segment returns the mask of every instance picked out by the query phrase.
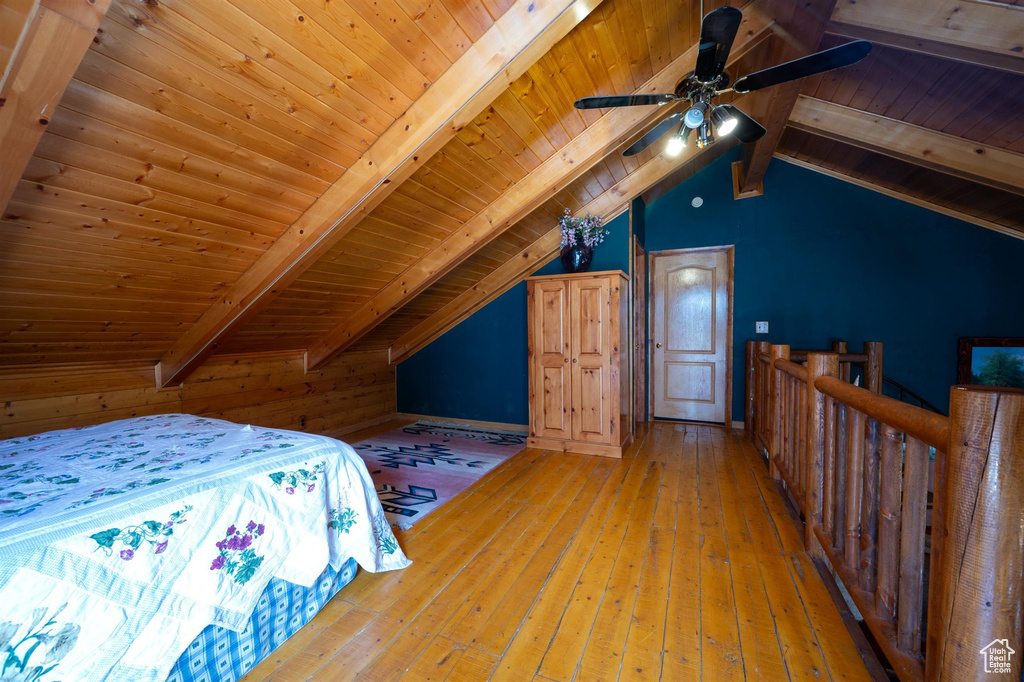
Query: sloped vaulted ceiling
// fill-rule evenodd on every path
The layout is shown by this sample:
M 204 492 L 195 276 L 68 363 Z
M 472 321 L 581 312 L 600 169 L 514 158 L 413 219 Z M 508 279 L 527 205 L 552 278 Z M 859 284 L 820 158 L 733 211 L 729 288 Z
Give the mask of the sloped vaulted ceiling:
M 178 381 L 211 352 L 306 350 L 307 366 L 319 365 L 347 347 L 390 347 L 399 360 L 544 262 L 558 247 L 550 228 L 564 207 L 612 214 L 666 177 L 677 183 L 727 148 L 720 142 L 700 156 L 666 160 L 656 148 L 627 160 L 618 152 L 671 107 L 581 112 L 571 106 L 578 96 L 667 91 L 692 68 L 701 3 L 654 0 L 495 2 L 347 0 L 114 0 L 31 157 L 0 222 L 0 364 L 140 358 L 161 364 L 163 383 Z M 774 155 L 1010 233 L 1024 234 L 1024 68 L 1011 36 L 1024 37 L 1024 10 L 961 0 L 860 0 L 878 13 L 866 15 L 847 1 L 804 3 L 747 2 L 730 73 L 750 72 L 789 52 L 804 53 L 858 36 L 876 40 L 876 51 L 856 67 L 810 79 L 787 96 L 747 96 L 739 105 L 772 123 L 772 145 L 749 156 L 766 165 Z M 933 6 L 962 8 L 989 33 L 968 26 L 950 38 Z M 798 27 L 817 24 L 821 32 L 801 44 Z

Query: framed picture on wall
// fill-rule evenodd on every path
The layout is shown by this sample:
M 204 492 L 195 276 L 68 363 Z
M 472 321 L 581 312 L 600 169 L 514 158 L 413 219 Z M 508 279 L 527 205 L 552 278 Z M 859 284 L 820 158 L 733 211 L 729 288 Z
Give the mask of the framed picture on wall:
M 959 384 L 975 384 L 1019 388 L 1024 389 L 1024 338 L 996 337 L 968 337 L 959 339 L 958 366 L 958 376 L 957 380 Z

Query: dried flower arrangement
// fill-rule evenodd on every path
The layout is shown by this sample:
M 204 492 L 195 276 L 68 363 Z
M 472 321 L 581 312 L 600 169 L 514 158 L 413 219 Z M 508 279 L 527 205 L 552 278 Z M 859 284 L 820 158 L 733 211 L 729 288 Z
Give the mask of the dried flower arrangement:
M 561 247 L 582 245 L 592 248 L 600 244 L 609 233 L 603 226 L 603 218 L 599 216 L 592 216 L 589 212 L 583 217 L 573 217 L 570 211 L 567 207 L 558 220 L 561 233 Z

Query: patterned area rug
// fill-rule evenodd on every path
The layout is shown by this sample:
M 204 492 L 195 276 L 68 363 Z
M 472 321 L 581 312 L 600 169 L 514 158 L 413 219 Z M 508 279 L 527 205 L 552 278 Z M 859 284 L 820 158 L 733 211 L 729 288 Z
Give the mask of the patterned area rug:
M 499 464 L 524 448 L 526 444 L 526 433 L 487 430 L 464 426 L 419 421 L 414 424 L 387 432 L 352 445 L 364 460 L 375 484 L 380 501 L 390 522 L 405 530 Z

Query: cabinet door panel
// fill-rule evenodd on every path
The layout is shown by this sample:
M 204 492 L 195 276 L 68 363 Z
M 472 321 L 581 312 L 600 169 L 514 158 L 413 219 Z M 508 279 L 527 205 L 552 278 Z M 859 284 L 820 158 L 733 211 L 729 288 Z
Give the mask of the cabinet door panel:
M 567 283 L 551 281 L 530 282 L 530 314 L 532 325 L 529 341 L 530 367 L 532 374 L 530 403 L 531 421 L 531 435 L 544 438 L 562 438 L 567 439 L 571 437 L 571 421 L 569 295 Z
M 572 350 L 572 438 L 576 440 L 605 443 L 612 443 L 612 423 L 618 417 L 611 414 L 611 348 L 613 343 L 610 280 L 606 278 L 573 280 L 570 283 L 571 310 L 570 339 Z

